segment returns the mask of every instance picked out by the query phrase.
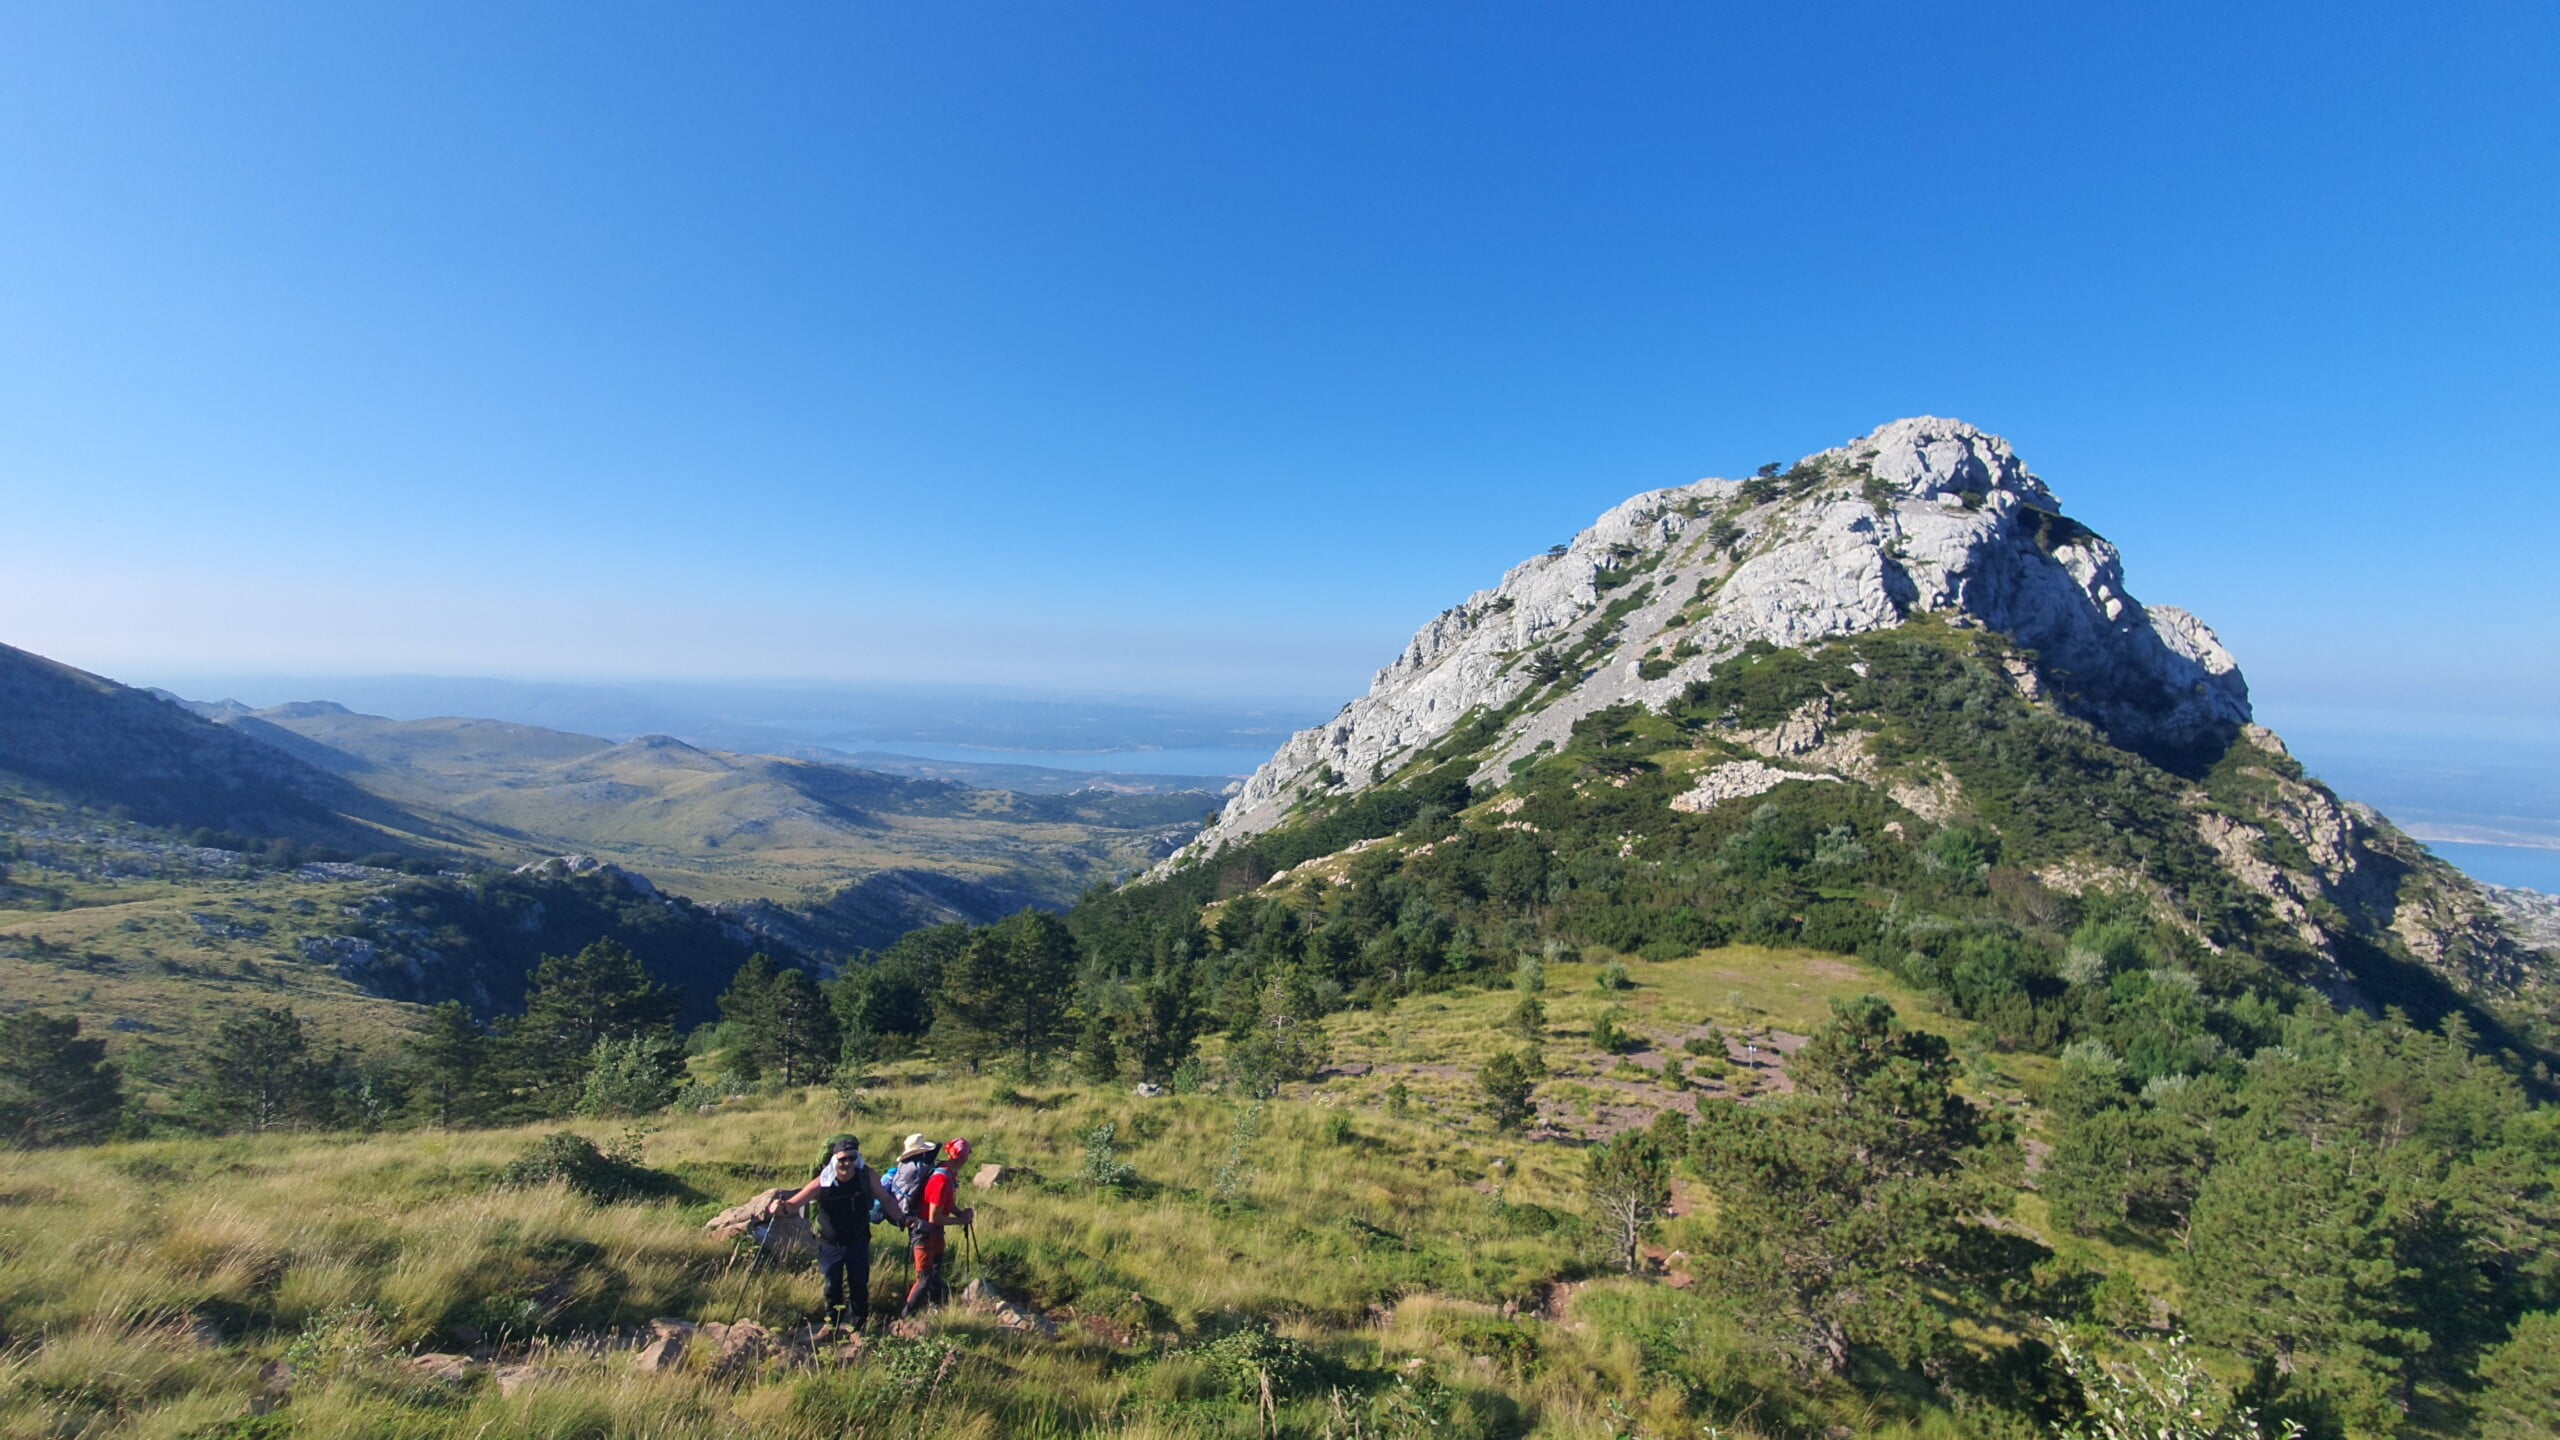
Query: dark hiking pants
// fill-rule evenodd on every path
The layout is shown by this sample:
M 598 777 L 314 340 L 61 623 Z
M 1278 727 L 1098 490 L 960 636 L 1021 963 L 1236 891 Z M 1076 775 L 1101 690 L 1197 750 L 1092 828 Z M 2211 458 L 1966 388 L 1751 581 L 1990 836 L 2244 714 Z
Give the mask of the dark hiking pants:
M 867 1235 L 852 1244 L 834 1244 L 823 1241 L 818 1244 L 818 1261 L 824 1282 L 825 1302 L 830 1312 L 843 1311 L 843 1323 L 859 1328 L 867 1322 L 869 1305 L 870 1246 Z

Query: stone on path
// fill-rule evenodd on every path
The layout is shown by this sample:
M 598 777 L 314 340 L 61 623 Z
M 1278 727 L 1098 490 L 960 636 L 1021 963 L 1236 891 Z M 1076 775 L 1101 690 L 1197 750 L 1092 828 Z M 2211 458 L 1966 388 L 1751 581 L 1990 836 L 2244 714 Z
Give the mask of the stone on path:
M 477 1362 L 465 1356 L 439 1352 L 426 1352 L 408 1357 L 405 1363 L 413 1371 L 425 1377 L 450 1383 L 457 1383 L 467 1379 L 477 1367 Z

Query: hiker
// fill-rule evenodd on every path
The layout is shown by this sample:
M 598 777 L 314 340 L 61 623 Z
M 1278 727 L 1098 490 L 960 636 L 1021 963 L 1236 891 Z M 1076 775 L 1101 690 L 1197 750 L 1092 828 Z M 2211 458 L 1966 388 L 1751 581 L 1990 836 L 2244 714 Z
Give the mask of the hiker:
M 825 1328 L 834 1331 L 847 1327 L 858 1334 L 869 1319 L 870 1227 L 876 1213 L 902 1227 L 910 1226 L 909 1212 L 861 1158 L 858 1139 L 848 1134 L 832 1138 L 818 1175 L 781 1203 L 796 1212 L 814 1204 L 813 1226 L 818 1237 L 818 1261 L 824 1285 Z
M 920 1133 L 911 1133 L 902 1141 L 896 1163 L 884 1177 L 885 1183 L 911 1216 L 921 1216 L 921 1189 L 938 1162 L 939 1146 Z
M 915 1212 L 919 1223 L 913 1229 L 913 1254 L 916 1276 L 902 1311 L 902 1318 L 913 1315 L 936 1292 L 948 1295 L 940 1273 L 945 1245 L 944 1233 L 946 1225 L 972 1226 L 975 1209 L 957 1206 L 957 1168 L 968 1160 L 973 1148 L 967 1139 L 955 1139 L 942 1147 L 941 1162 L 925 1177 L 920 1192 L 920 1209 Z M 911 1136 L 910 1143 L 923 1140 L 921 1136 Z

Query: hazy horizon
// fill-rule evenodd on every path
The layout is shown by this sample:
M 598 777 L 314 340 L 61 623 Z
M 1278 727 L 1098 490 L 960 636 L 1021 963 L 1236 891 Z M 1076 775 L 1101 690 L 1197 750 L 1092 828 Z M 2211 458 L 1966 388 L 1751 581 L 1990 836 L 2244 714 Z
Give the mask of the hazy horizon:
M 1250 773 L 1292 732 L 1326 719 L 1356 690 L 1328 700 L 1272 698 L 1257 705 L 1178 696 L 1000 686 L 681 681 L 576 682 L 486 676 L 286 675 L 156 670 L 115 678 L 203 701 L 237 700 L 254 708 L 319 699 L 403 721 L 449 715 L 504 720 L 622 740 L 653 732 L 729 750 L 820 748 L 854 756 L 866 749 L 930 760 L 1029 765 L 1068 771 L 1230 777 Z M 2532 706 L 2448 708 L 2260 698 L 2258 719 L 2282 735 L 2307 768 L 2349 799 L 2373 806 L 2456 865 L 2484 881 L 2560 893 L 2560 738 Z

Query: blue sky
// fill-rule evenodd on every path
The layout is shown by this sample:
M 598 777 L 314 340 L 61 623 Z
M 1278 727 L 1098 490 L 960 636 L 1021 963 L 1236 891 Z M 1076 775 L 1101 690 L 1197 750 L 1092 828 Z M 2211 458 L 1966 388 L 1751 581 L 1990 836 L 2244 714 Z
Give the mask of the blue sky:
M 2546 4 L 2224 6 L 1300 4 L 5 6 L 0 29 L 0 639 L 131 679 L 177 669 L 601 677 L 931 680 L 1330 700 L 1356 690 L 1417 623 L 1632 492 L 1802 455 L 1907 413 L 1952 414 L 2008 435 L 2076 513 L 2122 544 L 2136 593 L 2194 609 L 2222 632 L 2271 706 L 2427 703 L 2560 715 L 2548 538 L 2560 529 L 2560 10 Z

